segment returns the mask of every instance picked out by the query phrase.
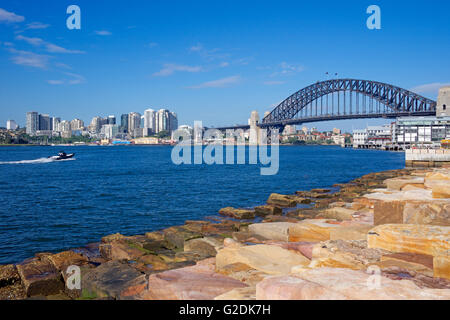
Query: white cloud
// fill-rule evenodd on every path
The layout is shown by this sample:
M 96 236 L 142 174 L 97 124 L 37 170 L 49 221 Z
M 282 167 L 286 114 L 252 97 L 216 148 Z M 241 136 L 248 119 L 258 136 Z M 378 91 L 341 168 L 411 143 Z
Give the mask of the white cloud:
M 153 74 L 153 76 L 168 76 L 173 74 L 176 72 L 187 72 L 194 73 L 203 71 L 202 67 L 198 66 L 176 65 L 178 64 L 165 64 L 163 68 L 159 71 Z
M 62 74 L 64 74 L 69 77 L 69 78 L 62 80 L 49 80 L 46 82 L 52 85 L 61 85 L 65 84 L 70 85 L 76 85 L 85 82 L 85 78 L 82 76 L 77 74 L 65 72 Z
M 282 62 L 279 66 L 279 71 L 272 73 L 272 76 L 286 75 L 290 75 L 301 72 L 304 70 L 304 67 L 300 65 L 295 65 L 284 62 Z
M 106 30 L 97 30 L 99 31 L 95 31 L 95 34 L 102 36 L 108 36 L 112 35 L 112 33 Z
M 85 52 L 77 50 L 70 50 L 51 43 L 47 42 L 40 38 L 33 38 L 27 37 L 20 35 L 16 36 L 16 40 L 21 40 L 26 42 L 34 46 L 44 46 L 48 52 L 53 53 L 58 53 L 77 54 L 84 54 Z
M 228 62 L 222 62 L 221 64 L 220 62 L 220 67 L 226 67 L 230 65 L 230 63 Z
M 38 22 L 34 22 L 30 23 L 26 25 L 26 29 L 45 29 L 49 27 L 50 26 L 49 24 L 45 24 Z
M 410 91 L 420 94 L 425 94 L 437 96 L 440 88 L 445 86 L 449 86 L 450 84 L 450 83 L 428 83 L 430 84 L 426 84 L 420 85 L 410 89 Z
M 48 63 L 50 57 L 46 55 L 41 55 L 26 51 L 24 51 L 13 49 L 9 49 L 10 52 L 14 54 L 11 58 L 12 62 L 18 65 L 28 66 L 38 68 L 44 69 L 47 67 Z
M 22 16 L 16 15 L 15 13 L 9 12 L 1 8 L 0 9 L 0 23 L 15 23 L 22 22 L 26 19 Z
M 157 47 L 159 44 L 155 42 L 151 42 L 147 44 L 147 47 L 152 48 Z
M 202 84 L 197 85 L 189 87 L 189 88 L 193 89 L 208 88 L 218 88 L 227 87 L 231 85 L 235 84 L 241 81 L 241 77 L 237 75 L 220 79 L 202 83 Z
M 267 85 L 280 85 L 285 83 L 285 81 L 265 81 L 264 84 Z
M 60 85 L 64 84 L 64 81 L 60 80 L 48 80 L 47 82 L 52 85 Z
M 203 50 L 203 46 L 200 44 L 196 44 L 198 45 L 195 45 L 189 48 L 189 51 L 194 52 L 198 52 L 202 50 Z

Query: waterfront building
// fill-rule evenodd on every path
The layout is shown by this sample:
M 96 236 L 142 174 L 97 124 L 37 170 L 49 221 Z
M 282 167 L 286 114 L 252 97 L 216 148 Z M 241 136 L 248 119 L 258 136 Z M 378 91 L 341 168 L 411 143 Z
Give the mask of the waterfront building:
M 141 116 L 140 114 L 135 112 L 131 112 L 128 116 L 128 132 L 129 132 L 131 136 L 138 136 L 142 134 L 142 130 L 138 130 L 140 129 L 141 120 Z M 138 132 L 141 131 L 141 133 Z
M 60 131 L 60 126 L 61 118 L 57 117 L 53 117 L 52 120 L 52 130 L 55 132 L 60 132 L 61 130 Z
M 109 115 L 111 116 L 108 116 L 107 120 L 107 124 L 114 125 L 116 125 L 116 117 L 113 115 Z
M 250 133 L 249 144 L 252 145 L 258 145 L 260 142 L 260 128 L 257 126 L 259 122 L 259 115 L 257 111 L 253 111 L 251 114 L 250 121 Z
M 40 114 L 39 117 L 39 131 L 50 131 L 52 130 L 51 125 L 51 119 L 49 115 L 47 114 Z
M 37 112 L 27 112 L 26 119 L 26 133 L 31 136 L 35 136 L 37 131 L 39 130 L 39 116 Z
M 424 144 L 440 144 L 441 140 L 450 139 L 450 116 L 443 117 L 408 117 L 398 118 L 395 125 L 394 136 L 396 142 L 401 145 Z M 447 111 L 442 109 L 441 111 Z
M 333 134 L 338 135 L 340 135 L 341 134 L 341 130 L 337 128 L 334 128 L 333 130 Z
M 6 126 L 7 130 L 16 130 L 18 127 L 17 123 L 13 120 L 8 120 Z
M 102 124 L 101 122 L 101 118 L 97 116 L 93 118 L 89 126 L 89 130 L 93 133 L 98 133 L 101 129 Z
M 156 133 L 156 112 L 152 109 L 148 109 L 144 111 L 144 129 L 145 129 L 147 133 Z
M 382 126 L 369 126 L 365 129 L 361 130 L 353 130 L 353 148 L 384 148 L 387 144 L 392 144 L 393 138 L 393 125 L 386 125 Z
M 436 109 L 436 116 L 443 117 L 449 117 L 450 115 L 450 86 L 447 86 L 440 88 L 438 96 L 437 104 Z
M 106 139 L 112 139 L 116 137 L 119 131 L 119 127 L 117 125 L 113 124 L 105 124 L 107 125 L 103 125 L 101 129 L 101 135 Z
M 295 135 L 297 132 L 295 125 L 286 125 L 284 131 L 283 130 L 283 135 Z
M 60 132 L 68 132 L 72 130 L 71 127 L 71 123 L 68 121 L 65 120 L 60 122 L 59 127 Z
M 178 121 L 177 114 L 173 112 L 169 112 L 168 117 L 168 130 L 170 134 L 178 128 Z
M 120 133 L 128 133 L 128 121 L 129 117 L 128 114 L 122 114 L 121 117 L 121 124 L 119 129 Z
M 78 119 L 75 119 L 70 122 L 71 128 L 71 130 L 79 130 L 83 128 L 84 127 L 84 123 L 82 120 Z

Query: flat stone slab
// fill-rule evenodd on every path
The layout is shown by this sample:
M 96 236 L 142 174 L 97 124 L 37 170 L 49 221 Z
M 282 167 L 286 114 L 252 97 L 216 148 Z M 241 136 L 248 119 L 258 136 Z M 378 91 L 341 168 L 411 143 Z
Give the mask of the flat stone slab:
M 373 275 L 362 271 L 357 271 L 348 269 L 330 268 L 319 268 L 315 269 L 306 270 L 294 275 L 289 275 L 267 278 L 256 285 L 256 299 L 259 300 L 374 300 L 446 300 L 450 299 L 450 290 L 446 289 L 430 289 L 418 287 L 414 282 L 407 280 L 393 280 L 383 276 L 378 277 L 379 282 L 373 282 Z
M 146 288 L 147 284 L 145 275 L 128 265 L 128 264 L 117 261 L 110 261 L 99 266 L 82 274 L 82 293 L 83 297 L 98 298 L 106 298 L 110 297 L 116 299 L 126 299 L 134 296 Z
M 65 286 L 61 274 L 50 261 L 43 259 L 43 260 L 35 258 L 25 263 L 17 265 L 17 269 L 25 289 L 27 296 L 36 296 L 41 295 L 46 296 L 58 293 L 63 290 Z
M 219 251 L 216 257 L 216 269 L 219 271 L 226 266 L 235 263 L 241 263 L 259 271 L 269 274 L 285 274 L 289 273 L 293 267 L 302 266 L 307 266 L 311 261 L 301 254 L 287 250 L 278 246 L 268 245 L 252 245 L 254 246 L 232 247 L 223 249 Z
M 219 274 L 214 271 L 214 265 L 207 263 L 204 264 L 200 263 L 194 266 L 177 269 L 151 275 L 148 282 L 148 290 L 143 291 L 137 299 L 150 300 L 212 300 L 216 297 L 237 288 L 243 288 L 248 287 L 244 283 L 229 277 Z

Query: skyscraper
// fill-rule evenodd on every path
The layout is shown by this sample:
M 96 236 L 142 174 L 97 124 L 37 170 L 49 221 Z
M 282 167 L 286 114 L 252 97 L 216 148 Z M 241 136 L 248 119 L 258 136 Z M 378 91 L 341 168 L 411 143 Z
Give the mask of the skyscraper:
M 79 130 L 83 128 L 84 126 L 84 122 L 82 120 L 78 119 L 75 119 L 70 122 L 71 126 L 71 130 Z
M 108 115 L 107 121 L 108 119 L 107 124 L 114 125 L 116 124 L 116 117 L 114 115 L 110 115 L 109 117 Z
M 31 136 L 32 136 L 36 135 L 36 131 L 39 130 L 39 116 L 37 112 L 27 112 L 26 127 L 26 133 Z
M 144 113 L 144 129 L 151 132 L 152 133 L 156 133 L 156 114 L 154 110 L 152 109 L 146 109 Z
M 135 131 L 135 130 L 140 128 L 141 120 L 141 116 L 140 114 L 135 112 L 131 112 L 128 116 L 128 129 L 129 133 L 133 134 Z
M 51 126 L 50 117 L 48 114 L 42 114 L 40 115 L 39 116 L 39 130 L 42 131 L 47 131 L 51 130 Z
M 53 117 L 52 120 L 52 130 L 56 132 L 60 132 L 61 131 L 59 125 L 60 127 L 61 118 L 57 117 Z
M 129 117 L 128 114 L 122 114 L 121 117 L 121 124 L 119 129 L 120 133 L 128 133 L 128 121 Z
M 7 130 L 16 130 L 18 127 L 17 123 L 13 120 L 8 120 L 7 123 L 7 127 L 6 125 Z

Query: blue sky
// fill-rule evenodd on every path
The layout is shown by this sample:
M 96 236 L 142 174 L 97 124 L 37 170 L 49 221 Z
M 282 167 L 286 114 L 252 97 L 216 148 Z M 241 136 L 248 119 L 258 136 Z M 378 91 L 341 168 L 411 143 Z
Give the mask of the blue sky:
M 296 91 L 317 81 L 326 79 L 325 72 L 338 73 L 340 77 L 360 78 L 391 83 L 435 99 L 439 86 L 450 83 L 450 24 L 448 18 L 450 4 L 447 0 L 419 1 L 210 1 L 128 1 L 1 0 L 0 8 L 0 127 L 13 118 L 22 126 L 25 122 L 25 113 L 32 110 L 69 120 L 78 117 L 88 123 L 93 116 L 119 115 L 133 111 L 142 112 L 147 108 L 166 108 L 178 113 L 180 124 L 192 124 L 194 120 L 201 120 L 208 126 L 246 123 L 251 111 L 256 109 L 262 114 Z M 383 123 L 382 119 L 320 123 L 318 129 L 328 129 L 337 126 L 347 130 L 365 125 Z M 74 3 L 81 8 L 81 30 L 68 30 L 66 26 L 66 8 Z M 373 4 L 381 6 L 382 30 L 368 30 L 366 8 Z

